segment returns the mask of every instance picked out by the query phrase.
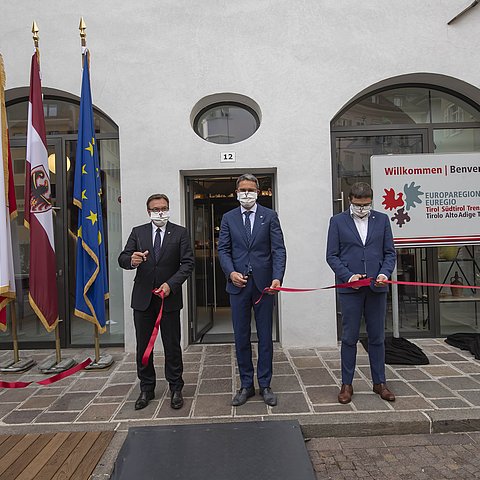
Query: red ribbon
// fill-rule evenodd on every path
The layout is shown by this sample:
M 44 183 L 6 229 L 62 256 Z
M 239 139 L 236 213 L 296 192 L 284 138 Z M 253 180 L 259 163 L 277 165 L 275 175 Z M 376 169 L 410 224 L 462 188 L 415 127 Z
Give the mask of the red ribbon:
M 162 290 L 158 292 L 156 289 L 151 292 L 153 293 L 161 298 L 161 304 L 159 312 L 149 341 L 146 349 L 144 352 L 142 359 L 142 365 L 146 366 L 148 364 L 148 360 L 153 350 L 154 344 L 158 335 L 161 319 L 162 319 L 164 303 L 164 291 Z
M 453 284 L 434 283 L 428 282 L 416 282 L 398 281 L 386 280 L 382 282 L 385 283 L 391 284 L 408 285 L 421 286 L 440 287 L 461 288 L 479 290 L 480 286 L 463 285 Z
M 279 287 L 272 287 L 274 288 L 267 287 L 263 290 L 260 297 L 255 303 L 255 305 L 258 304 L 266 293 L 282 291 L 285 292 L 289 292 L 293 293 L 298 292 L 306 292 L 320 290 L 324 289 L 341 288 L 357 288 L 370 285 L 372 278 L 362 278 L 362 279 L 355 281 L 339 284 L 324 287 L 312 288 L 301 288 Z
M 70 376 L 83 369 L 92 363 L 92 359 L 88 358 L 87 359 L 71 368 L 62 372 L 40 381 L 22 382 L 10 382 L 0 381 L 0 388 L 24 388 L 28 386 L 33 383 L 36 383 L 42 385 L 49 385 L 58 381 L 62 379 Z
M 261 296 L 254 304 L 258 304 L 266 293 L 281 291 L 284 292 L 304 292 L 336 288 L 334 289 L 349 288 L 357 288 L 370 285 L 372 278 L 363 278 L 356 281 L 333 285 L 324 287 L 314 288 L 301 288 L 279 287 L 269 288 L 271 287 L 266 287 L 262 292 Z M 473 289 L 479 290 L 480 286 L 460 285 L 425 282 L 413 282 L 401 281 L 385 280 L 381 283 L 390 284 L 408 285 L 417 286 L 442 287 Z

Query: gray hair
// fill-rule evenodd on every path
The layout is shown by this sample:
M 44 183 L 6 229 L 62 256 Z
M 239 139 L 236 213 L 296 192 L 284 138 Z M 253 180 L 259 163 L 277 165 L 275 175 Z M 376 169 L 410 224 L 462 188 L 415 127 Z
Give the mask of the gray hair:
M 259 183 L 257 178 L 252 174 L 246 173 L 248 174 L 243 174 L 239 176 L 236 182 L 236 186 L 237 190 L 241 181 L 251 181 L 256 183 L 256 186 L 258 190 L 259 188 Z

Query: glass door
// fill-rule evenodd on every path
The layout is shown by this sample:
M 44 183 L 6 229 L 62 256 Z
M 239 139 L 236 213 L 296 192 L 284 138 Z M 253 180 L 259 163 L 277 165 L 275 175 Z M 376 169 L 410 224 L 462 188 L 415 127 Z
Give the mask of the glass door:
M 213 204 L 207 199 L 198 198 L 201 194 L 196 191 L 192 197 L 192 200 L 196 197 L 197 202 L 191 204 L 192 217 L 190 222 L 194 244 L 195 270 L 193 294 L 194 314 L 195 321 L 192 326 L 192 334 L 194 343 L 199 341 L 205 333 L 213 327 L 213 317 L 216 306 L 215 275 L 214 261 L 215 257 L 214 248 L 215 248 L 212 216 Z
M 218 243 L 221 221 L 224 213 L 239 206 L 235 193 L 236 176 L 212 177 L 205 176 L 186 179 L 187 202 L 188 208 L 188 229 L 193 241 L 195 258 L 195 267 L 193 275 L 193 284 L 189 283 L 190 300 L 189 304 L 190 330 L 190 340 L 194 342 L 215 343 L 226 343 L 233 342 L 233 330 L 232 326 L 229 296 L 226 291 L 226 279 L 219 262 L 218 255 Z M 272 189 L 273 181 L 273 175 L 256 175 L 259 181 L 260 187 L 259 203 L 272 209 L 273 199 Z M 274 309 L 274 338 L 278 337 L 278 311 Z M 256 340 L 256 329 L 254 320 L 252 320 L 252 340 Z
M 351 186 L 356 182 L 364 182 L 371 183 L 370 159 L 371 155 L 390 154 L 419 154 L 427 150 L 428 142 L 428 130 L 419 128 L 414 130 L 399 130 L 384 132 L 377 131 L 345 132 L 337 132 L 332 135 L 332 146 L 335 150 L 335 156 L 333 186 L 333 211 L 335 215 L 349 207 L 348 196 Z M 403 287 L 399 289 L 399 316 L 401 333 L 413 333 L 417 336 L 430 335 L 434 324 L 431 321 L 436 293 L 432 289 Z M 427 270 L 431 276 L 433 269 L 432 254 L 431 249 L 397 249 L 397 265 L 399 280 L 408 279 L 408 281 L 427 281 Z M 386 321 L 386 329 L 391 332 L 393 328 L 391 297 L 389 293 Z M 341 315 L 340 306 L 337 301 L 337 329 L 340 339 L 341 335 Z

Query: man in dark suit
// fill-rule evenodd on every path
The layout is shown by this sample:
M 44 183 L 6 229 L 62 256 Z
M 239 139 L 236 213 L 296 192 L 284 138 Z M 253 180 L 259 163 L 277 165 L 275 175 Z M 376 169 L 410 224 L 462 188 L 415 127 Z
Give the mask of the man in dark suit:
M 184 383 L 182 376 L 183 372 L 182 351 L 180 344 L 181 333 L 180 322 L 180 311 L 183 307 L 182 294 L 182 285 L 192 272 L 194 265 L 194 258 L 188 233 L 184 227 L 169 222 L 169 198 L 163 194 L 153 194 L 147 200 L 147 211 L 151 219 L 149 223 L 133 228 L 124 249 L 120 254 L 118 260 L 120 266 L 126 270 L 137 269 L 132 293 L 131 306 L 134 311 L 134 320 L 136 336 L 136 351 L 137 373 L 140 383 L 140 395 L 135 404 L 135 410 L 144 409 L 155 396 L 156 379 L 152 352 L 146 366 L 142 365 L 142 357 L 150 339 L 161 304 L 161 298 L 151 291 L 164 291 L 164 307 L 160 327 L 165 357 L 165 377 L 169 384 L 171 395 L 171 408 L 178 409 L 183 406 L 182 390 Z
M 218 252 L 221 267 L 227 278 L 227 285 L 226 289 L 230 296 L 237 361 L 241 383 L 241 388 L 232 400 L 232 405 L 237 406 L 244 404 L 248 398 L 255 394 L 251 344 L 251 310 L 254 309 L 258 340 L 257 378 L 261 394 L 266 404 L 272 406 L 277 405 L 277 399 L 270 386 L 273 364 L 272 319 L 274 300 L 274 295 L 265 295 L 259 304 L 255 305 L 265 287 L 275 288 L 281 286 L 286 266 L 286 252 L 282 232 L 277 214 L 272 210 L 256 203 L 259 190 L 258 180 L 251 173 L 238 177 L 236 184 L 237 197 L 241 205 L 223 216 L 219 235 Z
M 369 184 L 356 182 L 352 187 L 349 195 L 350 205 L 349 209 L 331 218 L 328 235 L 326 260 L 336 275 L 338 282 L 343 283 L 351 282 L 366 277 L 375 279 L 369 287 L 338 289 L 342 316 L 342 342 L 341 346 L 342 386 L 337 400 L 343 404 L 350 403 L 353 393 L 352 383 L 355 369 L 361 317 L 365 318 L 368 341 L 368 351 L 374 392 L 380 395 L 383 400 L 395 401 L 395 395 L 387 388 L 385 376 L 385 351 L 384 340 L 385 320 L 388 286 L 383 282 L 390 277 L 395 266 L 396 256 L 389 216 L 371 209 L 373 193 Z

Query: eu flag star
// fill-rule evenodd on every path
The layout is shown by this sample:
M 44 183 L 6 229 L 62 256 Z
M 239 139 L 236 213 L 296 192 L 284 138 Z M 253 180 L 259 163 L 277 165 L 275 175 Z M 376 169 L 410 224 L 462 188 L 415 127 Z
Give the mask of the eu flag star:
M 91 156 L 93 156 L 94 152 L 93 154 L 93 145 L 90 141 L 89 144 L 89 146 L 85 148 L 85 150 L 89 151 Z
M 98 215 L 90 210 L 90 215 L 85 218 L 89 219 L 92 222 L 92 226 L 96 223 Z
M 83 164 L 82 167 L 82 174 L 86 174 L 84 175 L 88 174 L 86 170 L 86 164 Z
M 84 199 L 88 199 L 86 195 L 86 190 L 85 188 L 82 192 L 82 200 Z

